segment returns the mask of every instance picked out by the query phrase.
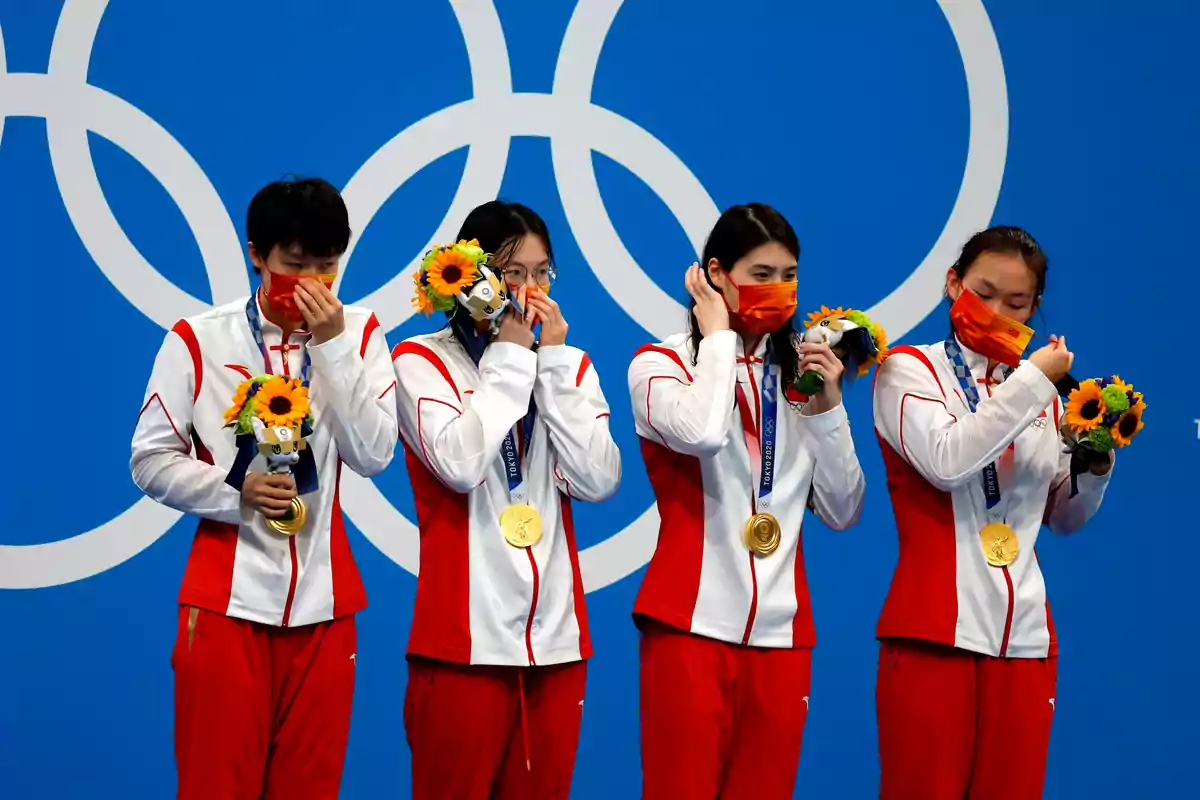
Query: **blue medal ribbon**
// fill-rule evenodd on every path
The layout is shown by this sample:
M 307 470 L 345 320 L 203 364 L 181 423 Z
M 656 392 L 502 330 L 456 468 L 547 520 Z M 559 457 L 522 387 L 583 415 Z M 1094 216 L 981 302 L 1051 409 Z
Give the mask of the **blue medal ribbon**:
M 516 443 L 515 430 L 510 430 L 502 442 L 501 449 L 508 486 L 510 501 L 514 505 L 527 503 L 528 492 L 524 480 L 521 459 L 518 455 Z M 522 427 L 523 438 L 526 456 L 529 450 L 532 434 L 533 424 L 536 413 L 536 407 L 531 402 L 529 410 L 525 416 L 519 423 Z
M 774 364 L 770 347 L 768 346 L 763 366 L 763 376 L 761 390 L 761 413 L 760 430 L 761 468 L 758 507 L 759 511 L 766 511 L 770 506 L 770 501 L 773 490 L 774 469 L 776 450 L 778 395 L 779 376 Z
M 952 334 L 944 343 L 945 351 L 961 387 L 971 413 L 975 413 L 980 400 L 977 388 L 969 368 L 966 364 L 962 349 Z M 1002 496 L 996 463 L 994 460 L 984 468 L 981 476 L 989 519 L 1002 523 L 1005 509 L 999 508 Z M 1006 379 L 1011 370 L 1002 366 L 1002 380 Z
M 773 486 L 777 433 L 778 389 L 779 377 L 769 344 L 763 362 L 763 377 L 760 389 L 760 403 L 759 438 L 761 465 L 757 502 L 755 506 L 756 513 L 767 511 L 771 504 Z M 748 401 L 739 392 L 738 401 L 748 405 Z M 747 417 L 754 418 L 747 407 Z

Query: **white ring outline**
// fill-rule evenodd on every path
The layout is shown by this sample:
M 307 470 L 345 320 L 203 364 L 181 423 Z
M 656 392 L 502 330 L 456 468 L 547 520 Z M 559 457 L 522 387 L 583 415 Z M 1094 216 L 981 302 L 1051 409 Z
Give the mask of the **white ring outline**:
M 10 73 L 0 70 L 0 121 L 9 116 L 45 117 L 52 165 L 67 211 L 87 251 L 113 286 L 147 317 L 166 329 L 181 317 L 205 311 L 209 306 L 179 289 L 152 267 L 125 235 L 104 196 L 90 154 L 89 129 L 131 154 L 146 151 L 147 159 L 135 157 L 177 203 L 201 249 L 215 304 L 249 292 L 249 281 L 244 269 L 230 273 L 229 264 L 245 265 L 236 231 L 216 190 L 190 154 L 158 123 L 128 102 L 86 82 L 92 44 L 109 0 L 66 0 L 56 27 L 47 74 Z M 114 518 L 93 529 L 62 540 L 30 545 L 0 545 L 0 588 L 37 588 L 67 583 L 100 574 L 128 560 L 162 537 L 183 515 L 144 496 Z
M 685 320 L 686 310 L 641 270 L 620 239 L 605 209 L 591 161 L 591 151 L 602 153 L 628 169 L 661 198 L 682 225 L 696 253 L 720 212 L 700 182 L 672 151 L 635 123 L 591 102 L 591 91 L 602 46 L 623 0 L 580 0 L 569 22 L 560 50 L 551 95 L 518 93 L 466 101 L 426 117 L 385 145 L 381 153 L 403 137 L 421 141 L 418 128 L 427 125 L 444 139 L 427 134 L 423 165 L 468 143 L 457 143 L 454 135 L 480 124 L 492 134 L 549 136 L 556 182 L 568 222 L 586 261 L 611 297 L 639 325 L 662 340 L 679 330 L 672 320 Z M 998 198 L 1006 161 L 1008 123 L 1006 86 L 999 46 L 981 0 L 938 0 L 962 56 L 967 79 L 971 121 L 968 154 L 959 193 L 943 231 L 920 265 L 892 292 L 868 311 L 898 340 L 940 304 L 946 266 L 956 259 L 956 249 L 973 233 L 988 224 Z M 369 480 L 347 472 L 343 484 L 343 508 L 361 533 L 394 562 L 415 575 L 419 567 L 419 532 Z M 654 503 L 622 530 L 579 553 L 584 590 L 590 593 L 620 580 L 648 563 L 657 545 L 659 517 Z M 392 281 L 396 294 L 376 293 L 393 315 L 383 327 L 399 325 L 412 313 L 405 304 L 412 289 L 401 280 L 416 264 Z M 496 196 L 495 190 L 476 191 L 465 174 L 455 200 L 462 198 L 467 208 Z M 469 51 L 486 43 L 472 40 L 464 28 Z M 443 221 L 448 237 L 456 232 Z M 583 217 L 602 224 L 582 224 Z M 379 203 L 402 185 L 402 179 Z
M 467 44 L 475 97 L 420 119 L 381 148 L 356 173 L 344 190 L 356 236 L 344 261 L 380 206 L 431 158 L 410 168 L 415 145 L 470 130 L 477 135 L 434 156 L 469 146 L 467 166 L 451 206 L 429 243 L 454 235 L 457 217 L 499 192 L 511 136 L 550 137 L 556 180 L 566 215 L 588 264 L 605 264 L 604 276 L 592 269 L 612 298 L 643 328 L 662 339 L 674 332 L 667 320 L 682 319 L 683 308 L 643 272 L 621 242 L 605 209 L 591 164 L 591 151 L 605 154 L 638 176 L 676 214 L 696 251 L 719 212 L 700 182 L 672 151 L 635 123 L 590 102 L 591 89 L 603 43 L 623 0 L 579 0 L 560 48 L 552 94 L 513 94 L 506 45 L 495 6 L 488 0 L 462 0 L 452 5 Z M 227 277 L 227 264 L 244 264 L 237 235 L 216 191 L 187 151 L 157 123 L 131 104 L 86 83 L 91 49 L 108 0 L 67 0 L 58 21 L 47 75 L 6 73 L 0 30 L 0 77 L 5 89 L 0 128 L 8 115 L 45 116 L 55 173 L 71 218 L 91 256 L 115 287 L 160 327 L 208 308 L 155 271 L 130 242 L 105 201 L 90 154 L 86 134 L 90 129 L 134 155 L 128 144 L 144 142 L 154 158 L 140 162 L 176 200 L 201 248 L 215 304 L 249 292 L 245 269 Z M 1008 125 L 1006 84 L 998 44 L 981 0 L 939 0 L 963 59 L 970 107 L 970 139 L 964 176 L 949 221 L 922 264 L 870 311 L 900 338 L 940 303 L 941 278 L 961 240 L 990 221 L 1004 172 Z M 82 579 L 122 563 L 162 536 L 182 515 L 144 497 L 120 515 L 94 530 L 64 540 L 25 546 L 0 545 L 0 588 L 34 588 Z M 380 551 L 414 575 L 420 562 L 417 529 L 366 479 L 347 472 L 343 506 L 350 518 L 361 515 L 377 532 L 355 523 Z M 647 563 L 656 545 L 658 518 L 653 504 L 625 529 L 581 552 L 581 571 L 588 592 L 614 583 Z M 378 308 L 383 329 L 389 331 L 411 316 L 406 278 L 413 265 L 360 302 Z M 111 247 L 136 268 L 137 281 L 104 268 Z M 373 171 L 402 176 L 389 191 Z M 128 545 L 118 550 L 106 546 L 109 533 Z M 574 224 L 590 214 L 601 226 Z M 80 186 L 61 179 L 71 174 L 85 178 Z M 136 542 L 122 536 L 122 530 L 137 530 Z M 189 185 L 178 195 L 170 186 Z

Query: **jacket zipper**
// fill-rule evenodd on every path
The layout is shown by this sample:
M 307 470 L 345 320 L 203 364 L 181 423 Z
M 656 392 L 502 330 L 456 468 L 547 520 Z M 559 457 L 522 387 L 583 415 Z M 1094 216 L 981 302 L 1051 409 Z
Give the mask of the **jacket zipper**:
M 1015 594 L 1013 581 L 1008 566 L 1002 568 L 1006 582 L 1008 591 L 1008 602 L 1006 618 L 1000 650 L 999 657 L 1005 657 L 1007 652 L 1010 636 L 1014 613 L 1015 599 Z
M 527 621 L 525 633 L 525 640 L 529 666 L 536 665 L 532 644 L 532 632 L 539 594 L 539 586 L 540 582 L 538 566 L 532 552 L 532 548 L 526 548 L 533 574 L 533 584 L 531 605 Z
M 297 547 L 295 537 L 293 536 L 289 538 L 289 543 L 291 567 L 291 574 L 288 592 L 282 620 L 282 627 L 288 627 L 297 584 L 298 562 Z
M 526 547 L 526 552 L 532 569 L 533 581 L 531 604 L 525 628 L 525 641 L 529 666 L 535 666 L 536 662 L 532 645 L 532 627 L 534 622 L 539 595 L 540 577 L 537 563 L 532 551 L 532 547 Z M 519 459 L 523 463 L 527 454 L 526 450 L 529 444 L 524 439 L 524 427 L 519 421 L 516 427 L 516 439 Z
M 1008 599 L 1006 615 L 999 655 L 1002 658 L 1006 656 L 1009 644 L 1015 608 L 1015 590 L 1013 580 L 1008 566 L 1003 566 L 1002 570 L 1006 583 L 1008 595 Z M 983 382 L 988 395 L 992 397 L 992 391 L 990 379 L 992 373 L 988 370 L 987 377 Z M 1014 450 L 1015 442 L 1009 445 L 1008 451 Z
M 291 571 L 288 591 L 282 621 L 282 627 L 288 627 L 297 584 L 298 572 L 298 558 L 296 540 L 293 535 L 289 540 Z M 288 356 L 290 349 L 290 333 L 285 333 L 282 338 L 282 345 L 280 355 L 284 378 L 290 378 L 290 368 Z

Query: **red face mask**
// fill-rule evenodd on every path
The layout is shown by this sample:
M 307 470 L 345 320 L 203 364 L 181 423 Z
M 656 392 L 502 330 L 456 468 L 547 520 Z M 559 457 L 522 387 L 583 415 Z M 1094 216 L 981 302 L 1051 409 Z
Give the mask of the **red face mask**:
M 735 319 L 735 325 L 740 331 L 753 336 L 759 336 L 779 330 L 794 314 L 797 306 L 796 293 L 798 282 L 794 281 L 779 283 L 757 284 L 753 283 L 740 285 L 729 280 L 737 292 L 738 302 L 738 309 L 730 309 Z
M 315 279 L 322 283 L 328 290 L 332 288 L 337 273 L 325 274 L 287 274 L 270 271 L 269 288 L 265 293 L 265 298 L 272 310 L 293 322 L 303 322 L 304 318 L 294 298 L 294 293 L 297 286 L 304 279 Z
M 1032 329 L 1017 321 L 996 313 L 973 292 L 963 286 L 962 294 L 952 306 L 950 312 L 956 335 L 966 347 L 994 361 L 1014 367 L 1018 366 L 1022 355 L 1034 333 Z

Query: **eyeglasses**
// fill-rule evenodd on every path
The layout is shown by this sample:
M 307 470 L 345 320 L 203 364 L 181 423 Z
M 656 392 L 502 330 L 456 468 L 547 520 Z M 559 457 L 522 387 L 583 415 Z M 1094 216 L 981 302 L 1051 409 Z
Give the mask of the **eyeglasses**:
M 502 270 L 502 274 L 506 282 L 511 286 L 518 286 L 526 284 L 531 274 L 529 270 L 523 267 L 513 267 Z M 556 271 L 549 267 L 542 267 L 532 270 L 532 276 L 536 284 L 542 286 L 548 286 L 553 283 L 556 278 Z

